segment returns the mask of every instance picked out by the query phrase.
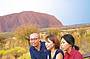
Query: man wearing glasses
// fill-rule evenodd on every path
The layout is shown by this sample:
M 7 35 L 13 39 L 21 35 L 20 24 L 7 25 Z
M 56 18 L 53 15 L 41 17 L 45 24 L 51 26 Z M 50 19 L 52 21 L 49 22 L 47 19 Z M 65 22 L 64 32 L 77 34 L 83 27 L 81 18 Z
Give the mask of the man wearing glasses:
M 45 42 L 41 42 L 40 37 L 41 36 L 37 33 L 33 33 L 31 34 L 29 40 L 30 38 L 30 51 L 31 59 L 49 59 L 48 55 L 49 53 L 45 45 Z

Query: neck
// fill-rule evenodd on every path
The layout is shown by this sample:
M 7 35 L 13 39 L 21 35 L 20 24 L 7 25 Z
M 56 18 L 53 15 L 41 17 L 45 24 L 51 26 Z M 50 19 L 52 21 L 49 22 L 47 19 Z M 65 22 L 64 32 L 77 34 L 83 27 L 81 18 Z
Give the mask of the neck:
M 51 52 L 54 52 L 55 50 L 55 48 L 53 48 L 52 47 Z
M 69 47 L 67 51 L 69 54 L 71 52 L 72 48 L 73 47 Z
M 53 59 L 53 58 L 55 54 L 56 50 L 57 49 L 53 48 L 51 50 L 51 58 Z

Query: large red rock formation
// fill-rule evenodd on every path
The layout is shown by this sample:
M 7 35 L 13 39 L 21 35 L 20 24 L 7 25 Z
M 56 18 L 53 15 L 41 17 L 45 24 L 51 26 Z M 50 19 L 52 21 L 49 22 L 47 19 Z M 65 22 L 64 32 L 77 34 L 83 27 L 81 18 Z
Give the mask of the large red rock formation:
M 18 26 L 25 24 L 29 24 L 34 25 L 32 24 L 37 25 L 42 28 L 55 27 L 59 27 L 63 26 L 61 22 L 54 17 L 54 16 L 42 13 L 30 11 L 23 11 L 25 12 L 11 14 L 10 15 L 0 16 L 0 32 L 5 32 L 12 31 L 12 29 L 17 27 Z

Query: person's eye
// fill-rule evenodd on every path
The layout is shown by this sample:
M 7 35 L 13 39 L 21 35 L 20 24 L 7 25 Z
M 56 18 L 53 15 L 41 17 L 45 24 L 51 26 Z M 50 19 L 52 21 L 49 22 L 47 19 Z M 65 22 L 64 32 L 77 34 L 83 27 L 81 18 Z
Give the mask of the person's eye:
M 61 43 L 62 45 L 62 42 Z
M 65 43 L 64 41 L 63 44 Z
M 66 42 L 61 42 L 61 44 L 64 44 Z

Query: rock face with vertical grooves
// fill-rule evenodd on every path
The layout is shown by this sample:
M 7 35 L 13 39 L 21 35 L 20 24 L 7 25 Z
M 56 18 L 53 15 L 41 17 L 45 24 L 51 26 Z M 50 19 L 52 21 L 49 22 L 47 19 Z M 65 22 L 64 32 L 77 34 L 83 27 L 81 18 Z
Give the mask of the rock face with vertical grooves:
M 41 28 L 55 27 L 60 27 L 64 25 L 58 20 L 54 17 L 54 16 L 43 13 L 36 12 L 30 11 L 23 11 L 25 12 L 16 13 L 3 16 L 0 16 L 0 32 L 9 32 L 13 30 L 13 28 L 15 28 L 21 25 L 25 24 L 29 24 L 34 25 L 32 24 L 39 26 Z

